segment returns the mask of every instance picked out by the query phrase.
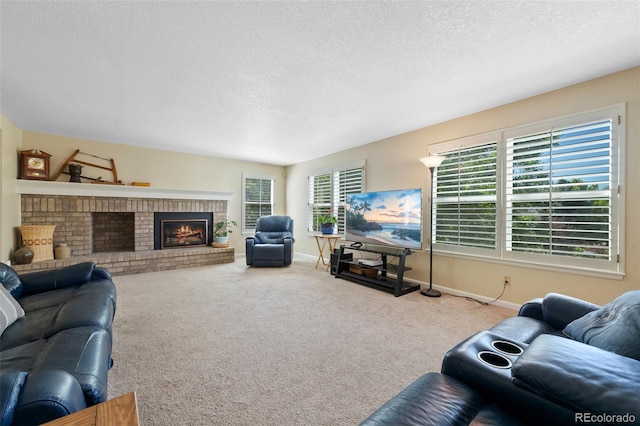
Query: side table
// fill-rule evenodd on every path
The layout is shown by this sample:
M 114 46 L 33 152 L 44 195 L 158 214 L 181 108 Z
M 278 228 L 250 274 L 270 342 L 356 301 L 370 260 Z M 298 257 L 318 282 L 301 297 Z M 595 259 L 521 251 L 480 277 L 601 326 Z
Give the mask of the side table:
M 319 255 L 315 265 L 316 270 L 321 261 L 327 271 L 331 262 L 326 262 L 323 254 L 328 241 L 329 256 L 334 250 L 338 240 L 342 238 L 340 235 L 330 234 L 317 234 L 314 235 L 318 249 Z
M 96 405 L 89 407 L 85 409 L 45 423 L 43 426 L 139 426 L 139 420 L 135 392 L 131 392 Z

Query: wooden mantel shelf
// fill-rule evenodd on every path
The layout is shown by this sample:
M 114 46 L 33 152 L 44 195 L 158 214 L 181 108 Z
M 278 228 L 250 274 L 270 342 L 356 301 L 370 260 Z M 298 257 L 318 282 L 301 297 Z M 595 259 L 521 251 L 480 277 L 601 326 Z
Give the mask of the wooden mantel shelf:
M 207 200 L 230 200 L 235 193 L 224 191 L 199 190 L 183 189 L 173 189 L 149 187 L 142 187 L 119 185 L 111 185 L 49 181 L 45 181 L 16 179 L 16 189 L 18 194 L 46 195 L 86 196 L 109 197 L 146 198 L 157 199 L 184 199 Z

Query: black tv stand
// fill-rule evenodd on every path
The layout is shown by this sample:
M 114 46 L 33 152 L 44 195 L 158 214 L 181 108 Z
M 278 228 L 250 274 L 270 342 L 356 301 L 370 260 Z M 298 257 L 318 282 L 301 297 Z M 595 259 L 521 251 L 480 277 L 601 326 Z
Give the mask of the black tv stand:
M 420 289 L 420 285 L 416 284 L 406 283 L 403 280 L 406 256 L 411 255 L 411 250 L 407 249 L 395 253 L 387 251 L 366 248 L 341 245 L 337 257 L 337 264 L 335 277 L 344 279 L 394 294 L 397 297 Z M 375 267 L 379 270 L 379 274 L 375 277 L 370 277 L 351 272 L 349 267 L 353 264 L 358 264 L 358 260 L 353 260 L 351 256 L 344 256 L 345 249 L 361 252 L 374 253 L 380 255 L 382 265 Z M 391 277 L 387 275 L 388 269 L 387 256 L 398 257 L 398 264 L 395 273 L 396 277 Z

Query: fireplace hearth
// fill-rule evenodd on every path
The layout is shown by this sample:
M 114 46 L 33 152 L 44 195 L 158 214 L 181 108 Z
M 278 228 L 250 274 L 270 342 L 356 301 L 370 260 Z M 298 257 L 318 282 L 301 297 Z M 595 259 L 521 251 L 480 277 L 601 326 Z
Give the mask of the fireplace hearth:
M 212 227 L 216 220 L 227 217 L 227 202 L 225 198 L 219 199 L 147 198 L 73 195 L 21 194 L 21 225 L 37 225 L 46 224 L 57 225 L 53 238 L 54 247 L 65 242 L 71 252 L 71 257 L 15 266 L 18 273 L 60 267 L 87 261 L 92 261 L 107 269 L 114 275 L 148 272 L 232 262 L 234 258 L 234 248 L 216 248 L 211 246 L 213 234 Z M 183 233 L 186 239 L 169 241 L 169 245 L 178 245 L 167 250 L 161 248 L 161 238 L 156 238 L 161 220 L 170 221 L 179 220 L 186 221 Z M 98 185 L 65 183 L 58 185 L 63 189 L 87 185 L 93 191 L 107 190 Z M 198 231 L 199 225 L 198 221 L 206 221 L 205 231 Z M 56 187 L 56 183 L 46 182 Z

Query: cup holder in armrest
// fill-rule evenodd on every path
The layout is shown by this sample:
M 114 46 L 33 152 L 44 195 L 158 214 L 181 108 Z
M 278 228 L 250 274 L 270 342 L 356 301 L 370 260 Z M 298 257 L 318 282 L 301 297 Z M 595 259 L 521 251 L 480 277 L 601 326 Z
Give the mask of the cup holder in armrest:
M 512 367 L 512 362 L 508 358 L 501 354 L 489 351 L 482 351 L 477 354 L 479 359 L 485 363 L 494 367 L 499 368 L 506 369 Z
M 491 342 L 491 346 L 498 351 L 504 353 L 511 355 L 520 355 L 523 353 L 523 349 L 519 346 L 511 342 L 503 340 L 495 340 Z

